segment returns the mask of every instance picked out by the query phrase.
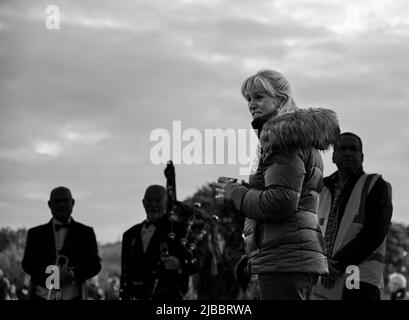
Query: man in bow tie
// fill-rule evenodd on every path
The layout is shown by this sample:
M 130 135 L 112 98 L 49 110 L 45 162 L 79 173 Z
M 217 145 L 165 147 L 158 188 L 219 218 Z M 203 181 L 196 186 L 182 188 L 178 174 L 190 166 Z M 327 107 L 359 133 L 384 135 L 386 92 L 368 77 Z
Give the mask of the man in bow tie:
M 167 206 L 167 190 L 161 185 L 151 185 L 146 190 L 142 201 L 146 212 L 146 220 L 132 227 L 123 234 L 121 264 L 121 281 L 120 296 L 122 300 L 155 300 L 159 299 L 168 300 L 180 300 L 186 292 L 190 274 L 196 271 L 196 266 L 185 259 L 184 252 L 179 240 L 185 231 L 179 223 L 175 221 L 171 223 L 166 214 Z M 168 238 L 172 230 L 175 234 L 175 240 Z
M 65 187 L 57 187 L 51 191 L 50 198 L 48 204 L 53 217 L 48 223 L 29 229 L 27 234 L 26 247 L 22 264 L 24 271 L 31 276 L 31 283 L 30 298 L 34 300 L 51 299 L 74 300 L 80 300 L 85 298 L 84 284 L 87 279 L 91 278 L 99 273 L 101 266 L 95 234 L 92 228 L 77 222 L 71 216 L 75 202 L 69 189 Z M 60 290 L 51 290 L 48 280 L 52 275 L 46 268 L 53 265 L 58 266 Z M 53 282 L 58 281 L 58 276 Z

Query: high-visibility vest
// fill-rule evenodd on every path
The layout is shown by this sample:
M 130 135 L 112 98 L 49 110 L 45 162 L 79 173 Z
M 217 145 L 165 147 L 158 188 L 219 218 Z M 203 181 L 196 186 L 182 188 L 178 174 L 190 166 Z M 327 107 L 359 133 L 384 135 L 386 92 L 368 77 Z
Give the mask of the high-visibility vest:
M 356 183 L 352 191 L 339 226 L 338 231 L 333 250 L 333 255 L 340 251 L 343 247 L 356 237 L 362 229 L 365 220 L 366 202 L 367 196 L 375 183 L 381 176 L 377 174 L 363 174 Z M 381 289 L 383 288 L 383 275 L 386 247 L 386 237 L 383 242 L 358 266 L 359 270 L 359 281 L 374 285 Z M 320 194 L 318 215 L 323 235 L 325 235 L 332 199 L 330 190 L 325 186 Z M 334 288 L 328 290 L 322 287 L 320 280 L 314 290 L 314 296 L 318 299 L 342 299 L 342 293 L 344 286 L 345 280 L 348 275 L 344 274 L 336 283 Z

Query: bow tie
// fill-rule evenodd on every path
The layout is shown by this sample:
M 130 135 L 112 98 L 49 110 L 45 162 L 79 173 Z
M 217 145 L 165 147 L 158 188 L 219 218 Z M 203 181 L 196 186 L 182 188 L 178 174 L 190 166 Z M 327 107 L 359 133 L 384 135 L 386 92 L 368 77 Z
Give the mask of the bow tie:
M 55 230 L 58 231 L 62 228 L 68 228 L 69 226 L 69 224 L 67 223 L 65 224 L 55 224 Z
M 144 225 L 146 228 L 149 228 L 151 225 L 156 226 L 156 222 L 152 221 L 149 221 L 145 220 Z

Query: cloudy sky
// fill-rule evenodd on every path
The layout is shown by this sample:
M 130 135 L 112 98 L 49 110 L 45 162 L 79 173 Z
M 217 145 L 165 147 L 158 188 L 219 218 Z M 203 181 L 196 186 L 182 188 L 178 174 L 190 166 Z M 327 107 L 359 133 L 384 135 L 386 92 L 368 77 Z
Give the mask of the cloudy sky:
M 405 0 L 351 1 L 279 0 L 240 1 L 234 0 L 130 0 L 38 1 L 2 0 L 0 8 L 0 226 L 29 227 L 48 221 L 50 215 L 46 202 L 53 187 L 64 185 L 70 188 L 77 201 L 73 217 L 94 227 L 100 242 L 116 241 L 127 228 L 145 218 L 141 200 L 147 184 L 164 184 L 163 164 L 154 164 L 149 154 L 156 143 L 149 138 L 156 129 L 163 128 L 173 134 L 173 121 L 180 121 L 183 131 L 192 128 L 204 133 L 206 129 L 249 129 L 250 116 L 240 90 L 242 80 L 261 69 L 277 69 L 289 78 L 299 107 L 328 107 L 337 112 L 343 131 L 354 131 L 363 138 L 366 172 L 380 172 L 393 185 L 394 221 L 409 223 L 409 201 L 406 193 L 408 176 L 409 108 L 409 2 Z M 220 175 L 238 177 L 240 164 L 186 165 L 176 165 L 178 196 L 181 200 L 191 195 L 206 182 L 212 182 Z M 48 29 L 51 14 L 45 10 L 49 4 L 58 6 L 60 14 L 59 29 Z M 335 170 L 330 152 L 323 154 L 326 176 Z

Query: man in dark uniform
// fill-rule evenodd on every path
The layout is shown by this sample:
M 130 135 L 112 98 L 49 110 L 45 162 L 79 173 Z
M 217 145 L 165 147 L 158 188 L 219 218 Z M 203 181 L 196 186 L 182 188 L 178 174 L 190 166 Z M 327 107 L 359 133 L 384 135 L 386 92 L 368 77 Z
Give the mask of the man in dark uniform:
M 147 300 L 152 299 L 180 300 L 188 289 L 189 275 L 196 271 L 196 265 L 187 251 L 181 245 L 179 240 L 183 235 L 184 229 L 179 223 L 168 218 L 166 214 L 167 202 L 167 193 L 165 187 L 158 185 L 151 185 L 146 189 L 143 202 L 147 217 L 145 221 L 132 227 L 123 234 L 121 264 L 122 270 L 120 296 L 122 300 L 135 299 Z
M 92 228 L 84 225 L 75 221 L 71 216 L 75 201 L 72 197 L 71 191 L 65 187 L 57 187 L 51 191 L 50 198 L 48 205 L 51 211 L 53 217 L 48 223 L 29 229 L 27 235 L 26 246 L 22 266 L 25 272 L 31 276 L 31 283 L 30 298 L 34 300 L 49 299 L 54 299 L 58 298 L 57 291 L 49 290 L 46 283 L 51 274 L 46 272 L 49 266 L 58 265 L 61 260 L 66 263 L 65 269 L 61 264 L 59 268 L 59 274 L 60 285 L 59 298 L 63 300 L 77 300 L 84 299 L 84 284 L 86 280 L 98 274 L 101 269 L 100 256 L 99 258 L 97 243 L 95 234 Z

